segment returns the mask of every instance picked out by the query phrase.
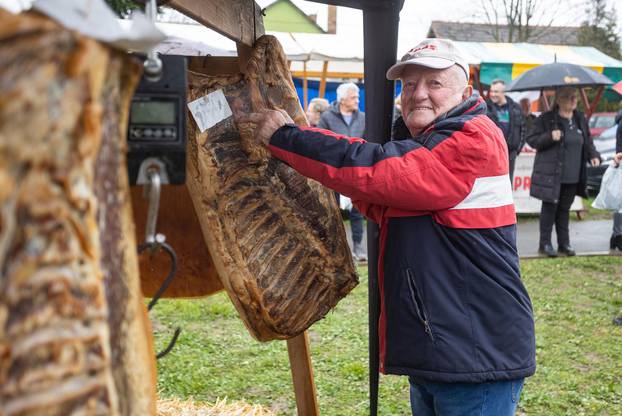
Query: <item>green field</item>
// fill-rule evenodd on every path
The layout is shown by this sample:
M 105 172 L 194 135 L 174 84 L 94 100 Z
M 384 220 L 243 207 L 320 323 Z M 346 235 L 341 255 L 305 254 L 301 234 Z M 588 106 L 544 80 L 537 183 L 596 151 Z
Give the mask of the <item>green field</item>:
M 622 257 L 591 257 L 526 261 L 522 263 L 523 277 L 533 300 L 536 318 L 538 369 L 536 375 L 527 381 L 522 396 L 520 410 L 522 414 L 542 416 L 555 415 L 622 415 L 622 327 L 612 326 L 611 321 L 616 314 L 622 314 Z M 158 363 L 158 388 L 161 398 L 192 399 L 199 402 L 213 402 L 218 398 L 261 404 L 279 414 L 295 415 L 295 405 L 285 341 L 258 343 L 251 338 L 226 295 L 221 294 L 198 300 L 161 300 L 152 314 L 157 348 L 162 348 L 177 325 L 182 327 L 182 333 L 175 349 Z M 322 416 L 368 415 L 367 322 L 367 288 L 366 269 L 360 268 L 361 284 L 323 320 L 315 324 L 309 331 L 318 396 Z M 379 415 L 409 415 L 407 379 L 403 377 L 383 376 L 380 381 Z

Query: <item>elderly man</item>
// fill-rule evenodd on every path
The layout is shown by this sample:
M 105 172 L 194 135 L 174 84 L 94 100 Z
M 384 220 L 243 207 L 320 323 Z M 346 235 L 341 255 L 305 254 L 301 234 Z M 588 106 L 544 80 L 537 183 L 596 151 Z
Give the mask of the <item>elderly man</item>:
M 359 89 L 357 85 L 353 83 L 343 83 L 338 86 L 336 91 L 337 95 L 336 101 L 322 115 L 317 127 L 350 137 L 363 137 L 365 129 L 365 114 L 359 111 Z M 352 252 L 354 260 L 365 261 L 367 260 L 366 252 L 362 245 L 364 221 L 363 217 L 356 207 L 352 207 L 349 214 L 352 239 L 353 243 Z
M 500 79 L 492 80 L 489 91 L 489 99 L 487 103 L 489 117 L 493 120 L 502 131 L 508 147 L 509 155 L 509 169 L 510 179 L 513 184 L 513 179 L 515 160 L 524 144 L 525 132 L 524 133 L 525 122 L 522 109 L 518 104 L 505 94 L 505 82 Z
M 516 244 L 516 220 L 508 174 L 507 147 L 502 133 L 486 115 L 486 103 L 468 87 L 468 65 L 450 40 L 427 39 L 409 51 L 387 74 L 388 79 L 401 78 L 403 85 L 402 99 L 403 117 L 397 121 L 395 140 L 382 145 L 317 129 L 296 127 L 285 112 L 273 111 L 253 115 L 245 120 L 257 123 L 256 136 L 274 155 L 305 175 L 352 198 L 363 214 L 380 225 L 379 285 L 381 298 L 381 312 L 379 324 L 381 372 L 409 376 L 412 412 L 416 415 L 469 415 L 508 416 L 514 414 L 525 377 L 535 373 L 535 340 L 531 301 L 521 281 Z

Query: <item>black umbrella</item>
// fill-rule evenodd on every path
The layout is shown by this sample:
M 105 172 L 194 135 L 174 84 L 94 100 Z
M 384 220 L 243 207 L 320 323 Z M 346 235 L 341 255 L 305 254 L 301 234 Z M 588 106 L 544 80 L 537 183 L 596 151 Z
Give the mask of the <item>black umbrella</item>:
M 603 85 L 612 85 L 613 83 L 608 77 L 586 67 L 574 64 L 554 62 L 556 63 L 545 64 L 537 67 L 525 72 L 515 79 L 508 87 L 507 91 L 523 91 L 549 89 L 562 87 L 566 86 L 575 87 L 598 86 Z

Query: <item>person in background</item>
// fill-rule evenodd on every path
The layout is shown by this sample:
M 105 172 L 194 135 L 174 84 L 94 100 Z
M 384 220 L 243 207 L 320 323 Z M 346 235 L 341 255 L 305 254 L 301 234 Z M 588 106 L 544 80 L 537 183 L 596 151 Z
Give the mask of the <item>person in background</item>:
M 576 195 L 587 198 L 586 185 L 587 180 L 586 167 L 588 161 L 593 166 L 600 165 L 600 156 L 594 146 L 585 116 L 577 109 L 577 90 L 572 87 L 562 87 L 556 91 L 555 105 L 553 109 L 540 115 L 534 122 L 534 126 L 527 138 L 527 143 L 537 151 L 535 158 L 531 182 L 530 195 L 541 200 L 539 253 L 553 258 L 560 254 L 574 257 L 575 251 L 569 242 L 569 210 Z M 553 224 L 555 224 L 558 244 L 557 253 L 553 248 L 551 240 Z
M 531 101 L 526 97 L 521 99 L 519 103 L 522 111 L 524 123 L 523 135 L 526 136 L 527 132 L 530 131 L 533 126 L 536 117 L 531 111 Z
M 610 242 L 610 249 L 622 251 L 622 212 L 615 212 L 613 220 L 613 230 Z M 619 167 L 622 160 L 622 108 L 616 116 L 615 120 L 617 125 L 616 136 L 616 153 L 614 157 L 614 164 Z
M 484 99 L 471 93 L 468 62 L 449 39 L 427 39 L 414 47 L 386 73 L 389 80 L 401 79 L 404 86 L 402 97 L 403 116 L 396 121 L 394 140 L 380 144 L 319 129 L 297 127 L 286 112 L 273 110 L 237 117 L 236 122 L 255 123 L 255 138 L 275 156 L 300 173 L 350 197 L 363 213 L 380 226 L 378 277 L 381 310 L 379 320 L 380 371 L 385 374 L 409 376 L 411 409 L 414 416 L 514 416 L 524 380 L 535 372 L 535 335 L 531 302 L 521 279 L 516 240 L 516 217 L 509 178 L 507 147 L 502 133 L 487 116 Z
M 315 127 L 317 126 L 320 120 L 322 114 L 327 110 L 330 105 L 327 99 L 316 97 L 311 100 L 308 105 L 306 113 L 306 116 L 310 126 Z
M 393 120 L 393 124 L 400 117 L 402 116 L 401 95 L 401 92 L 395 99 L 394 102 Z
M 618 250 L 622 251 L 622 212 L 616 212 L 614 215 L 614 222 L 613 231 L 610 243 L 610 250 Z M 622 160 L 622 108 L 618 113 L 615 120 L 617 124 L 616 137 L 616 152 L 613 163 L 619 168 L 621 168 Z M 615 325 L 622 326 L 622 314 L 613 319 L 613 324 Z
M 510 181 L 513 183 L 514 170 L 516 157 L 520 152 L 524 142 L 525 133 L 524 128 L 523 112 L 520 106 L 509 97 L 505 95 L 505 81 L 498 79 L 494 79 L 491 84 L 489 91 L 489 97 L 486 103 L 488 107 L 488 115 L 502 131 L 508 147 Z
M 362 138 L 365 130 L 365 114 L 359 110 L 359 89 L 357 85 L 353 83 L 344 83 L 339 85 L 336 91 L 337 95 L 336 101 L 323 113 L 317 127 L 328 130 L 351 137 L 355 137 Z M 363 229 L 364 225 L 364 221 L 363 217 L 357 208 L 353 207 L 349 213 L 352 239 L 353 243 L 352 253 L 355 260 L 362 261 L 367 261 L 366 251 L 362 242 L 364 233 Z

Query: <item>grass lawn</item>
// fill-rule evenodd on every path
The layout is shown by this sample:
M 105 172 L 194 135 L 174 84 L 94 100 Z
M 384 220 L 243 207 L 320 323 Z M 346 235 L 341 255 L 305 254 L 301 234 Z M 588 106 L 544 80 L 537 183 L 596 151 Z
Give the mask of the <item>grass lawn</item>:
M 556 415 L 622 415 L 622 328 L 611 325 L 612 317 L 622 312 L 622 257 L 591 257 L 523 261 L 523 277 L 533 300 L 536 318 L 538 369 L 536 375 L 527 381 L 522 396 L 520 410 L 525 415 L 543 416 Z M 158 387 L 161 397 L 214 402 L 218 397 L 264 405 L 279 414 L 295 415 L 295 404 L 285 342 L 258 343 L 251 338 L 226 295 L 221 293 L 208 298 L 196 300 L 161 300 L 152 314 L 156 336 L 156 348 L 162 349 L 176 326 L 183 327 L 180 339 L 172 352 L 158 362 Z M 367 286 L 366 269 L 360 268 L 361 284 L 323 320 L 309 330 L 317 390 L 322 416 L 368 415 L 367 320 Z M 403 377 L 383 376 L 380 382 L 379 415 L 409 415 L 407 379 Z

